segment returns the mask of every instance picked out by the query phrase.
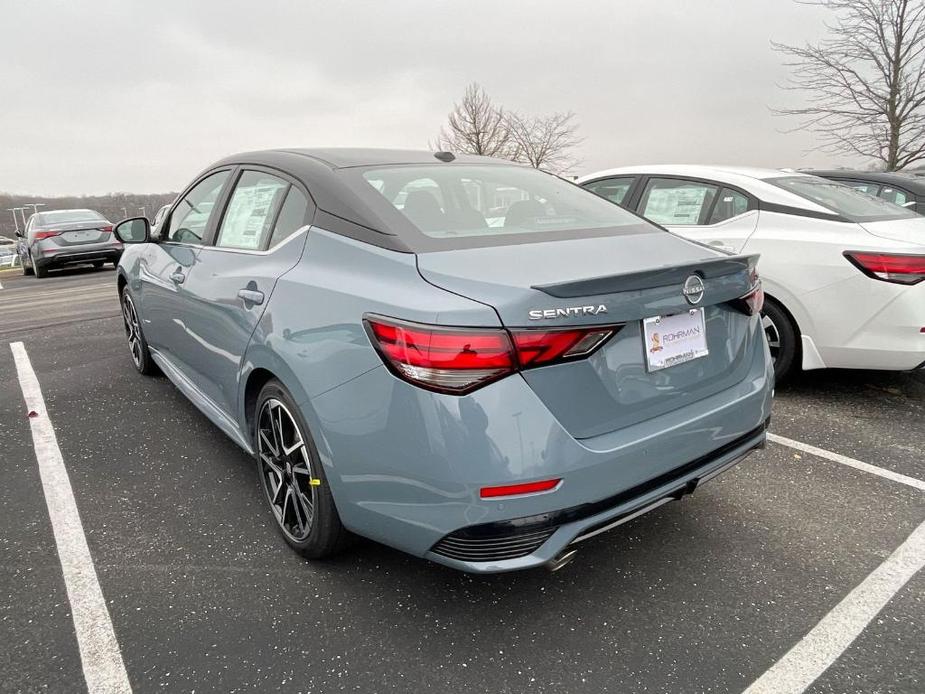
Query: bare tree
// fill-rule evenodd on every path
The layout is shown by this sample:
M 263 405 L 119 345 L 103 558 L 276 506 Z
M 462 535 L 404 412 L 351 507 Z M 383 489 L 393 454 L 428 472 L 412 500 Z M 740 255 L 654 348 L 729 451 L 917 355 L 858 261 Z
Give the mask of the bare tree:
M 811 128 L 819 135 L 822 149 L 834 153 L 859 155 L 878 159 L 887 171 L 899 170 L 925 158 L 925 3 L 921 0 L 796 0 L 805 4 L 818 5 L 839 13 L 833 24 L 825 24 L 831 35 L 816 45 L 807 44 L 801 47 L 772 43 L 773 47 L 789 59 L 785 64 L 793 70 L 787 89 L 805 91 L 808 95 L 804 107 L 776 109 L 779 114 L 802 117 L 802 126 Z
M 457 103 L 449 114 L 447 125 L 442 128 L 436 142 L 436 149 L 472 154 L 510 158 L 510 150 L 511 140 L 506 121 L 506 115 L 502 108 L 495 106 L 486 91 L 474 82 L 467 86 L 461 102 Z
M 526 116 L 515 113 L 507 113 L 506 120 L 513 147 L 511 159 L 525 163 L 535 168 L 560 173 L 577 165 L 579 161 L 571 151 L 583 140 L 577 136 L 577 126 L 574 112 L 565 112 L 542 116 Z

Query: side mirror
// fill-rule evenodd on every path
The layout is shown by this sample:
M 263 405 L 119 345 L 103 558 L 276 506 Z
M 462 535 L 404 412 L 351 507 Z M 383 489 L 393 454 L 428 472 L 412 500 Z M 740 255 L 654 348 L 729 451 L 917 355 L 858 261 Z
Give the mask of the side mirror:
M 116 236 L 122 243 L 131 244 L 146 243 L 150 241 L 150 222 L 144 217 L 137 217 L 124 220 L 115 225 L 113 231 Z
M 16 229 L 15 234 L 16 237 L 20 238 L 24 238 L 24 234 L 22 230 Z

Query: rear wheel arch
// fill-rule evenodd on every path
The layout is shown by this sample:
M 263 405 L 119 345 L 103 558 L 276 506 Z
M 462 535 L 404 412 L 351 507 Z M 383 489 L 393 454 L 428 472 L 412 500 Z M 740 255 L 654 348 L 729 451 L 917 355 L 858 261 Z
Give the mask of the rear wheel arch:
M 794 369 L 802 370 L 802 341 L 799 325 L 792 313 L 776 296 L 765 294 L 765 307 L 762 312 L 762 326 L 766 333 L 770 343 L 772 334 L 776 334 L 778 344 L 776 354 L 772 346 L 772 354 L 775 360 L 774 364 L 776 380 L 780 382 L 786 379 Z M 766 320 L 771 322 L 764 326 Z

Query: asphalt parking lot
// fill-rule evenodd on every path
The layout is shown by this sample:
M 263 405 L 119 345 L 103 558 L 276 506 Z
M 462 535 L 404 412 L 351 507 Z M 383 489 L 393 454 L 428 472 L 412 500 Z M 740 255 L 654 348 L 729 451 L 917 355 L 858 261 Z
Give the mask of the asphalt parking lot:
M 764 675 L 762 691 L 774 691 L 801 661 L 767 672 L 809 633 L 832 640 L 870 604 L 857 590 L 925 522 L 925 491 L 909 482 L 925 480 L 925 373 L 823 372 L 806 374 L 778 390 L 772 433 L 877 467 L 874 472 L 776 442 L 696 493 L 585 543 L 574 562 L 561 571 L 472 577 L 363 541 L 332 562 L 307 563 L 287 549 L 262 504 L 251 460 L 201 415 L 164 377 L 148 379 L 134 372 L 124 341 L 112 269 L 56 273 L 44 280 L 0 274 L 0 455 L 5 482 L 0 488 L 0 688 L 4 691 L 85 691 L 82 661 L 17 369 L 9 343 L 22 342 L 41 387 L 126 672 L 134 691 L 587 692 L 741 692 Z M 889 600 L 810 687 L 811 692 L 925 692 L 925 571 L 890 591 Z M 846 620 L 818 631 L 832 612 Z

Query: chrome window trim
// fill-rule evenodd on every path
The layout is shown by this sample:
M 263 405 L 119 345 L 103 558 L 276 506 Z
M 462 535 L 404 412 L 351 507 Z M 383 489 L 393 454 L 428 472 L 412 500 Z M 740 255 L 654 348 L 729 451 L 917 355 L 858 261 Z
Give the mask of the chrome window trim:
M 275 251 L 291 241 L 302 236 L 312 227 L 309 223 L 299 228 L 293 233 L 275 245 L 265 250 L 253 250 L 225 247 L 221 247 L 213 244 L 207 245 L 205 244 L 199 247 L 222 252 L 260 256 L 265 256 L 275 252 Z

